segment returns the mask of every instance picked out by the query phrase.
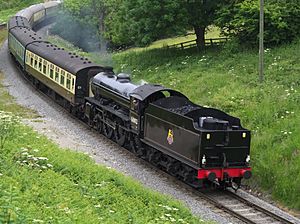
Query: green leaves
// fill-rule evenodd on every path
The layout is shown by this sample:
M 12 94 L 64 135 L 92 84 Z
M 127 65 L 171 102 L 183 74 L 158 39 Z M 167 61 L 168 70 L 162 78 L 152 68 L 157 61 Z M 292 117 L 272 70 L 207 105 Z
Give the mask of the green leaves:
M 106 4 L 108 7 L 108 15 L 105 20 L 106 30 L 106 37 L 110 39 L 115 45 L 135 45 L 144 46 L 160 38 L 184 32 L 184 28 L 187 21 L 185 12 L 182 8 L 183 4 L 179 1 L 168 0 L 158 1 L 142 0 L 138 1 L 130 0 L 119 1 L 113 0 L 115 1 L 106 0 Z
M 8 112 L 0 111 L 0 149 L 3 149 L 4 145 L 8 139 L 14 137 L 16 128 L 19 123 L 19 118 Z
M 236 37 L 240 43 L 251 45 L 254 45 L 258 43 L 259 24 L 259 2 L 252 0 L 244 0 L 234 1 L 230 0 L 223 4 L 223 7 L 218 11 L 217 18 L 217 25 L 221 27 L 223 34 L 232 37 Z M 290 42 L 299 36 L 300 30 L 299 23 L 300 25 L 300 11 L 299 0 L 289 1 L 290 2 L 272 0 L 265 3 L 264 12 L 265 16 L 265 39 L 265 43 L 268 45 L 275 45 Z

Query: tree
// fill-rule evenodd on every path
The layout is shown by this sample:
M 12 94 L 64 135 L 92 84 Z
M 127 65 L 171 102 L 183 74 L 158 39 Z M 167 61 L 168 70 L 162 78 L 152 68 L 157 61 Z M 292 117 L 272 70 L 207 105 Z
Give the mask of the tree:
M 185 6 L 185 7 L 187 11 L 188 25 L 192 27 L 194 30 L 196 35 L 198 47 L 203 48 L 205 45 L 205 33 L 208 26 L 214 23 L 216 11 L 217 11 L 220 1 L 218 0 L 187 0 Z
M 253 0 L 224 0 L 223 5 L 218 12 L 216 23 L 218 26 L 222 28 L 222 33 L 227 36 L 236 38 L 240 43 L 254 45 L 258 43 L 259 23 L 259 1 Z M 291 0 L 287 1 L 281 0 L 270 0 L 265 3 L 264 11 L 265 23 L 264 40 L 267 45 L 276 45 L 291 41 L 298 37 L 300 33 L 300 0 Z
M 106 9 L 103 1 L 99 0 L 64 0 L 64 11 L 60 14 L 59 18 L 60 18 L 51 30 L 54 33 L 59 35 L 64 38 L 68 40 L 77 46 L 87 51 L 93 51 L 98 50 L 102 51 L 106 49 L 107 42 L 102 38 L 102 34 L 105 32 L 104 25 L 104 20 Z M 64 25 L 68 23 L 68 26 Z
M 182 8 L 182 1 L 166 0 L 138 0 L 140 1 L 132 0 L 106 0 L 106 5 L 108 9 L 108 15 L 105 19 L 106 31 L 106 35 L 115 45 L 146 45 L 157 39 L 168 36 L 175 33 L 180 33 L 185 32 L 183 28 L 187 22 L 185 11 Z
M 205 33 L 208 26 L 213 24 L 218 4 L 222 0 L 216 0 L 212 1 L 208 0 L 65 0 L 64 3 L 66 10 L 82 24 L 96 24 L 99 32 L 111 41 L 115 45 L 123 45 L 127 46 L 134 45 L 144 46 L 158 39 L 184 33 L 190 29 L 194 29 L 197 39 L 197 43 L 199 47 L 203 47 L 205 43 Z

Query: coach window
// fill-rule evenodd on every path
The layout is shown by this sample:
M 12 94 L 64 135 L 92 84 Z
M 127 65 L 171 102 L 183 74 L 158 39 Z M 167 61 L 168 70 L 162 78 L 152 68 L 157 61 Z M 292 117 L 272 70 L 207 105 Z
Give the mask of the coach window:
M 47 62 L 45 59 L 43 62 L 43 73 L 46 74 Z
M 29 61 L 30 53 L 27 52 L 26 57 L 26 63 L 30 62 Z
M 35 58 L 34 63 L 34 68 L 37 69 L 38 62 L 37 58 Z
M 66 84 L 67 89 L 71 89 L 71 81 L 68 77 L 67 79 Z
M 43 59 L 39 58 L 39 68 L 38 66 L 39 71 L 42 71 L 42 60 Z
M 53 79 L 54 69 L 54 65 L 51 64 L 50 67 L 50 78 Z
M 33 68 L 34 61 L 33 57 L 30 58 L 31 62 L 30 60 L 30 64 Z
M 64 81 L 65 83 L 64 79 L 65 81 L 65 72 L 63 71 L 61 71 L 60 84 L 64 86 Z
M 72 78 L 72 84 L 71 89 L 74 90 L 75 80 L 76 79 Z
M 58 82 L 59 82 L 59 69 L 60 68 L 56 67 L 55 72 L 55 81 Z

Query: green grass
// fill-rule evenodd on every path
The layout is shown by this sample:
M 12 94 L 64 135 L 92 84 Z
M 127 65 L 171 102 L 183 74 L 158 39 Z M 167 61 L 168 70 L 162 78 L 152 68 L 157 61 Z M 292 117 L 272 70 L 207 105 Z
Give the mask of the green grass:
M 100 64 L 107 66 L 113 66 L 112 54 L 108 53 L 100 53 L 96 52 L 90 53 L 85 52 L 81 49 L 75 46 L 71 43 L 63 39 L 58 36 L 48 36 L 48 41 L 61 47 L 62 47 L 66 50 L 84 57 L 87 57 L 94 62 Z
M 168 46 L 172 45 L 188 41 L 195 40 L 196 38 L 196 34 L 195 36 L 194 31 L 190 31 L 186 36 L 181 36 L 159 40 L 152 43 L 152 44 L 145 48 L 141 48 L 135 47 L 137 48 L 131 48 L 125 51 L 141 51 L 146 49 L 148 50 L 165 47 L 165 46 L 170 45 Z M 205 36 L 206 39 L 212 38 L 216 38 L 220 37 L 220 30 L 216 27 L 209 27 L 209 28 Z
M 130 72 L 135 81 L 145 80 L 151 83 L 159 83 L 178 90 L 184 93 L 193 101 L 199 104 L 214 107 L 241 118 L 243 126 L 252 130 L 252 149 L 251 154 L 253 171 L 254 175 L 250 183 L 253 187 L 262 189 L 269 193 L 277 200 L 289 207 L 300 210 L 300 130 L 299 126 L 300 122 L 300 84 L 299 80 L 300 68 L 300 40 L 292 44 L 273 49 L 267 49 L 265 56 L 265 81 L 261 85 L 258 80 L 258 56 L 256 50 L 236 50 L 235 45 L 227 45 L 222 52 L 211 50 L 201 53 L 191 50 L 182 51 L 158 49 L 125 52 L 114 55 L 117 70 Z M 232 53 L 230 49 L 235 49 Z
M 194 223 L 207 223 L 192 215 L 190 211 L 179 202 L 169 197 L 145 188 L 136 181 L 119 173 L 108 167 L 96 164 L 89 156 L 66 149 L 62 149 L 45 137 L 35 132 L 27 126 L 20 125 L 16 131 L 15 138 L 9 140 L 0 151 L 0 223 L 117 223 Z M 16 104 L 3 85 L 0 85 L 0 110 L 11 112 L 23 118 L 31 118 L 35 116 L 34 112 Z M 4 75 L 0 74 L 1 80 Z
M 18 137 L 7 143 L 0 155 L 0 190 L 0 220 L 4 220 L 9 213 L 12 219 L 18 223 L 32 223 L 36 222 L 53 223 L 170 223 L 174 221 L 178 223 L 203 223 L 199 219 L 192 216 L 188 209 L 170 198 L 146 189 L 134 180 L 106 167 L 96 164 L 91 158 L 83 154 L 61 149 L 43 136 L 39 135 L 27 127 L 21 126 L 16 133 Z M 9 212 L 5 210 L 5 206 L 10 208 Z
M 205 106 L 215 107 L 240 118 L 243 126 L 252 130 L 251 155 L 254 177 L 248 183 L 255 189 L 268 193 L 276 200 L 287 207 L 300 211 L 300 140 L 299 136 L 300 132 L 299 126 L 300 120 L 300 84 L 299 80 L 300 68 L 300 40 L 292 44 L 272 49 L 267 49 L 265 55 L 265 82 L 260 84 L 258 76 L 258 56 L 256 50 L 239 49 L 234 43 L 229 43 L 221 50 L 211 49 L 201 53 L 191 49 L 185 51 L 170 49 L 146 48 L 137 51 L 132 49 L 119 53 L 115 53 L 113 57 L 115 71 L 131 73 L 134 81 L 139 82 L 143 80 L 152 83 L 158 83 L 179 90 L 188 96 L 192 101 Z M 101 62 L 102 58 L 94 58 L 94 62 Z M 81 51 L 71 46 L 69 50 Z M 93 55 L 83 53 L 88 57 Z M 175 39 L 169 42 L 174 43 Z
M 6 40 L 7 36 L 7 30 L 6 29 L 2 29 L 1 31 L 0 29 L 0 48 L 5 40 Z
M 6 111 L 11 112 L 16 115 L 21 117 L 30 119 L 39 117 L 36 113 L 30 109 L 23 107 L 19 105 L 14 102 L 14 98 L 10 95 L 9 94 L 5 87 L 2 83 L 4 77 L 0 70 L 0 111 Z
M 25 1 L 19 0 L 8 0 L 10 1 L 4 0 L 0 0 L 0 24 L 2 23 L 6 23 L 11 16 L 13 16 L 19 11 L 33 4 L 44 2 L 41 0 L 23 0 Z

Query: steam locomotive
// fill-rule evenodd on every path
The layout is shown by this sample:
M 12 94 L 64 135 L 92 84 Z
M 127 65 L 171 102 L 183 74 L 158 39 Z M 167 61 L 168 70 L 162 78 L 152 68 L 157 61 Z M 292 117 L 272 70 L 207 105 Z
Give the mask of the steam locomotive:
M 60 5 L 59 1 L 35 5 L 21 11 L 8 22 L 8 40 L 10 53 L 24 73 L 38 88 L 99 132 L 123 147 L 127 148 L 138 156 L 148 161 L 180 179 L 195 187 L 200 188 L 210 185 L 222 187 L 239 187 L 243 178 L 248 180 L 251 176 L 250 157 L 250 131 L 242 127 L 239 119 L 214 108 L 208 108 L 196 105 L 180 92 L 154 84 L 137 85 L 131 82 L 129 75 L 123 73 L 115 74 L 112 68 L 95 64 L 89 60 L 50 43 L 32 30 L 46 21 L 48 17 L 53 17 L 55 11 Z

